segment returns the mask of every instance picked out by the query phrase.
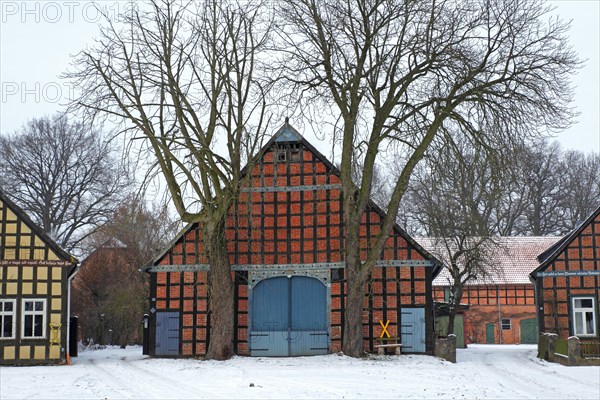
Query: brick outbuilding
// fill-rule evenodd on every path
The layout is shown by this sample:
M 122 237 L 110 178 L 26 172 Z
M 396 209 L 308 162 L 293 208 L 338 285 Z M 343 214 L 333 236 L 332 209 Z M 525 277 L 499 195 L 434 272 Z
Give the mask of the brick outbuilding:
M 240 355 L 275 356 L 323 354 L 340 351 L 343 336 L 345 293 L 343 212 L 339 171 L 292 127 L 286 123 L 259 153 L 245 173 L 251 175 L 249 186 L 243 187 L 239 198 L 230 211 L 226 231 L 235 287 L 235 353 Z M 390 234 L 386 246 L 365 290 L 363 329 L 364 350 L 371 351 L 385 324 L 390 335 L 402 338 L 403 352 L 428 353 L 433 352 L 434 336 L 432 281 L 440 269 L 440 263 L 396 225 Z M 210 337 L 211 316 L 206 282 L 210 267 L 204 255 L 200 225 L 190 223 L 173 241 L 167 250 L 153 261 L 146 269 L 150 274 L 150 354 L 154 356 L 201 356 L 205 354 Z M 361 250 L 364 258 L 369 237 L 379 232 L 383 211 L 371 202 L 363 217 Z
M 598 339 L 600 335 L 600 317 L 598 303 L 598 299 L 600 295 L 600 207 L 584 221 L 558 242 L 539 255 L 538 259 L 540 264 L 531 274 L 531 278 L 535 282 L 537 294 L 536 299 L 536 304 L 538 308 L 538 325 L 540 333 L 554 333 L 563 339 L 573 336 L 577 336 L 581 339 Z
M 561 237 L 505 237 L 497 238 L 498 245 L 493 254 L 494 273 L 485 279 L 479 279 L 467 282 L 461 302 L 469 307 L 464 314 L 464 324 L 463 328 L 465 344 L 474 343 L 506 344 L 529 343 L 537 343 L 537 329 L 535 299 L 535 288 L 529 279 L 529 275 L 538 265 L 537 256 L 540 252 L 556 243 Z M 448 301 L 450 285 L 449 273 L 444 269 L 433 282 L 434 299 L 439 302 Z M 435 254 L 432 241 L 427 239 L 418 239 L 423 246 Z

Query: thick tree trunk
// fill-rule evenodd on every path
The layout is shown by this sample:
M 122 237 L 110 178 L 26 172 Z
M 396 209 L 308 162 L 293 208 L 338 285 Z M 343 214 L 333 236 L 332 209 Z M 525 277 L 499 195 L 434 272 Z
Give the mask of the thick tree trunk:
M 206 359 L 226 360 L 232 357 L 234 348 L 234 285 L 232 280 L 225 236 L 225 220 L 205 224 L 203 230 L 204 242 L 210 266 L 209 281 L 209 297 L 211 317 L 210 322 L 210 339 L 206 355 Z
M 363 344 L 363 310 L 366 280 L 361 272 L 362 266 L 360 256 L 359 225 L 355 221 L 349 220 L 347 224 L 346 234 L 345 253 L 346 260 L 345 264 L 346 268 L 346 273 L 345 273 L 347 288 L 345 303 L 345 315 L 344 320 L 342 350 L 346 355 L 354 357 L 361 357 L 364 355 Z
M 351 266 L 347 262 L 347 293 L 346 297 L 343 339 L 342 349 L 345 354 L 352 357 L 360 357 L 364 356 L 363 343 L 363 313 L 365 293 L 365 283 L 356 270 L 360 265 L 360 260 L 356 266 Z

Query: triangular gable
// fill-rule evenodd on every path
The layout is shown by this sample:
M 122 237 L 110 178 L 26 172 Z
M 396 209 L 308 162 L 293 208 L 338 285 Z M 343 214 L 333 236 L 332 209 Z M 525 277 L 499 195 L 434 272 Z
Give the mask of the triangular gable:
M 539 272 L 545 271 L 552 262 L 578 237 L 600 214 L 600 206 L 583 222 L 566 235 L 559 241 L 538 256 L 538 261 L 541 263 L 539 267 L 532 271 L 530 275 L 532 279 L 536 279 L 536 274 Z
M 273 137 L 274 141 L 279 143 L 288 142 L 300 142 L 303 138 L 301 134 L 296 130 L 286 123 Z
M 33 261 L 55 265 L 71 266 L 77 263 L 77 259 L 65 251 L 56 243 L 36 224 L 28 217 L 26 213 L 11 200 L 0 189 L 0 235 L 2 239 L 0 250 L 0 263 L 14 265 L 24 262 L 30 263 Z
M 255 165 L 261 161 L 269 151 L 275 151 L 278 143 L 300 143 L 320 162 L 325 166 L 327 174 L 340 178 L 341 174 L 340 170 L 334 165 L 295 129 L 286 121 L 285 125 L 278 129 L 271 139 L 265 144 L 248 165 L 241 170 L 244 177 L 248 172 L 249 167 Z M 396 223 L 392 227 L 394 232 L 405 240 L 426 260 L 431 261 L 434 265 L 433 278 L 441 271 L 442 266 L 441 262 L 425 249 Z M 146 270 L 161 262 L 166 255 L 177 245 L 181 244 L 187 234 L 197 227 L 198 223 L 193 223 L 186 226 L 165 249 L 165 250 L 145 267 Z M 386 216 L 385 212 L 370 199 L 365 212 L 373 211 L 382 219 Z

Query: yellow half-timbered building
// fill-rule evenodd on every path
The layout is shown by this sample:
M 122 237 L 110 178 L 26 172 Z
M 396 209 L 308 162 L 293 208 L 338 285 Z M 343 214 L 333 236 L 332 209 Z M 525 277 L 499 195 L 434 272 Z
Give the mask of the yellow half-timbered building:
M 50 238 L 15 204 L 0 190 L 0 365 L 60 364 L 67 360 L 68 336 L 68 291 L 69 280 L 77 269 L 77 260 L 62 249 Z

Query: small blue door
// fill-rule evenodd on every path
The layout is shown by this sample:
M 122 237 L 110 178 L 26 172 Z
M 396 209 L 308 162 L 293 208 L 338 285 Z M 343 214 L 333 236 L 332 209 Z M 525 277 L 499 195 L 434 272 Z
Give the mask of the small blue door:
M 179 312 L 156 312 L 156 332 L 155 355 L 157 356 L 161 356 L 179 355 Z
M 417 353 L 426 352 L 425 333 L 426 333 L 425 326 L 425 308 L 401 308 L 401 330 L 402 352 Z
M 251 356 L 293 356 L 327 354 L 329 346 L 329 339 L 327 323 L 327 291 L 325 285 L 315 278 L 299 276 L 277 277 L 264 280 L 258 283 L 252 290 L 251 311 L 250 348 Z

